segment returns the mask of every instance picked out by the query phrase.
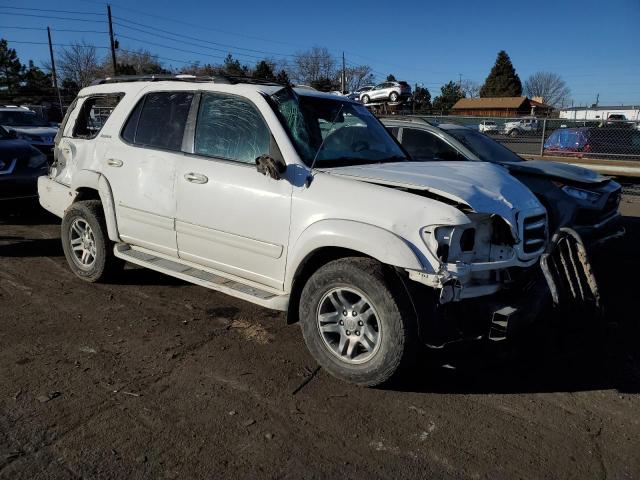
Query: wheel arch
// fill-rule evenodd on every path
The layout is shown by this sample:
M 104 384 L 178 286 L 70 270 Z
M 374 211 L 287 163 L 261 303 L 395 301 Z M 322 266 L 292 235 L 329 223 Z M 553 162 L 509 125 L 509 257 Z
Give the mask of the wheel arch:
M 101 174 L 97 172 L 88 170 L 81 170 L 75 174 L 71 187 L 74 194 L 74 199 L 72 203 L 85 200 L 100 200 L 103 208 L 109 239 L 115 242 L 120 242 L 115 211 L 115 205 L 111 188 L 107 179 Z
M 398 268 L 422 269 L 422 264 L 416 254 L 402 238 L 391 232 L 369 224 L 345 220 L 323 220 L 313 224 L 304 231 L 295 243 L 290 255 L 285 280 L 285 290 L 291 293 L 287 315 L 287 323 L 294 323 L 298 321 L 298 311 L 300 295 L 307 280 L 321 266 L 331 261 L 346 257 L 368 257 L 376 260 L 383 264 Z

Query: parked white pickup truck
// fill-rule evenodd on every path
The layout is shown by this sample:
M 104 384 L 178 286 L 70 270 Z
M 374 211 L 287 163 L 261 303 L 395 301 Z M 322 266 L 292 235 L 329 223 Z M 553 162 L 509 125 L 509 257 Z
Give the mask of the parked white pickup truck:
M 493 313 L 504 305 L 488 297 L 535 269 L 547 242 L 546 212 L 534 195 L 500 166 L 478 162 L 411 162 L 390 134 L 364 106 L 347 98 L 253 81 L 245 83 L 226 77 L 111 78 L 82 90 L 65 117 L 55 143 L 56 160 L 48 176 L 38 179 L 41 206 L 62 218 L 62 243 L 70 268 L 80 278 L 93 283 L 115 272 L 127 261 L 267 307 L 288 312 L 289 321 L 300 320 L 307 345 L 320 364 L 337 377 L 357 384 L 376 385 L 386 381 L 414 359 L 420 344 L 441 344 L 449 339 L 432 333 L 436 322 L 459 335 L 461 330 L 447 314 L 447 306 L 476 300 L 463 321 L 487 335 Z M 96 108 L 103 116 L 99 126 L 92 124 Z M 106 105 L 113 111 L 104 120 Z
M 516 136 L 520 135 L 533 133 L 538 130 L 539 124 L 537 118 L 533 117 L 524 117 L 516 121 L 506 122 L 503 128 L 503 133 L 510 136 Z

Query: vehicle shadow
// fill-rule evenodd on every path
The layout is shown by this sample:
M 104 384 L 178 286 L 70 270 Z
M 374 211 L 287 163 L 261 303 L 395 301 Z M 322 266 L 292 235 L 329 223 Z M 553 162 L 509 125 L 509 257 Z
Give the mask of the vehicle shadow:
M 480 344 L 454 352 L 429 354 L 424 369 L 415 368 L 389 389 L 404 391 L 469 394 L 566 392 L 613 389 L 623 393 L 640 393 L 640 323 L 636 299 L 639 289 L 640 255 L 636 252 L 640 241 L 640 217 L 624 217 L 626 235 L 609 243 L 603 248 L 592 253 L 591 258 L 604 306 L 604 319 L 588 325 L 572 311 L 568 316 L 548 319 L 550 326 L 534 328 L 526 337 L 508 345 L 495 345 Z
M 38 205 L 34 205 L 18 209 L 12 209 L 0 210 L 0 228 L 4 225 L 53 225 L 60 224 L 61 220 Z
M 39 239 L 27 238 L 19 236 L 6 236 L 0 235 L 0 257 L 59 257 L 64 255 L 59 238 L 43 239 Z

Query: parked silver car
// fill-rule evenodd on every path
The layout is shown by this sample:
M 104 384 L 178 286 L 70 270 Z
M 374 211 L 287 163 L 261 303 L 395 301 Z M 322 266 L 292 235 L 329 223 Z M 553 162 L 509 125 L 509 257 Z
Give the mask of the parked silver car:
M 352 100 L 359 100 L 362 94 L 366 92 L 368 92 L 375 88 L 375 86 L 371 85 L 366 85 L 360 87 L 354 91 L 348 94 L 347 97 Z
M 372 89 L 361 94 L 359 98 L 362 103 L 366 104 L 372 101 L 385 101 L 396 102 L 408 99 L 411 95 L 411 88 L 407 82 L 403 81 L 388 81 L 377 85 Z

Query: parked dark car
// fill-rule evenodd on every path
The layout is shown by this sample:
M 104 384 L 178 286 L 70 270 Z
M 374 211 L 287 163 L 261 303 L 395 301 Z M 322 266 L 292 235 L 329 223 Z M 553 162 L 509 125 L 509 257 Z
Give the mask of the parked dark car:
M 594 153 L 600 156 L 610 156 L 614 158 L 623 156 L 640 156 L 640 132 L 631 125 L 617 123 L 600 127 L 561 128 L 552 132 L 544 144 L 544 153 L 555 155 L 583 157 Z
M 594 245 L 623 234 L 624 230 L 618 208 L 621 196 L 621 186 L 616 182 L 591 170 L 563 163 L 543 160 L 525 160 L 487 135 L 463 126 L 452 124 L 433 125 L 421 119 L 382 118 L 382 122 L 388 128 L 415 161 L 445 160 L 460 160 L 487 161 L 503 165 L 535 194 L 548 211 L 551 234 L 561 227 L 570 227 L 576 230 L 587 244 Z
M 38 177 L 46 174 L 48 170 L 47 156 L 26 141 L 16 138 L 15 133 L 10 133 L 4 128 L 0 126 L 0 210 L 4 212 L 12 210 L 15 205 L 30 206 L 36 205 L 38 196 L 37 187 L 37 181 Z

